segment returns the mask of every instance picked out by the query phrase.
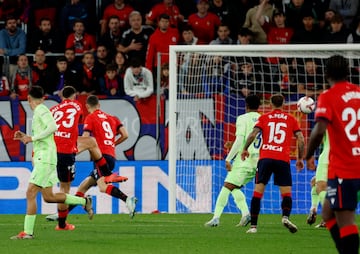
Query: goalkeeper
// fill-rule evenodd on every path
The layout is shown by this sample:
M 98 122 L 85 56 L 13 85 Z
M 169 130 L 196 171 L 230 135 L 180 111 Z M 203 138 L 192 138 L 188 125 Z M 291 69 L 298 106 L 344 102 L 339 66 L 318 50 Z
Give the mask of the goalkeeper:
M 255 177 L 257 163 L 259 156 L 259 150 L 261 143 L 261 134 L 260 132 L 253 144 L 249 149 L 250 155 L 245 161 L 242 161 L 240 155 L 246 140 L 246 138 L 253 129 L 255 123 L 260 115 L 257 111 L 260 105 L 260 99 L 255 95 L 250 95 L 245 98 L 246 106 L 246 113 L 237 117 L 236 124 L 236 138 L 226 159 L 226 169 L 228 172 L 223 186 L 217 198 L 214 214 L 212 219 L 204 224 L 205 226 L 210 227 L 218 226 L 220 222 L 220 217 L 224 208 L 227 204 L 230 193 L 233 196 L 235 203 L 240 210 L 242 215 L 240 222 L 237 226 L 245 226 L 249 223 L 251 219 L 248 206 L 246 202 L 246 198 L 244 194 L 240 189 Z M 231 160 L 235 157 L 233 165 L 231 165 Z

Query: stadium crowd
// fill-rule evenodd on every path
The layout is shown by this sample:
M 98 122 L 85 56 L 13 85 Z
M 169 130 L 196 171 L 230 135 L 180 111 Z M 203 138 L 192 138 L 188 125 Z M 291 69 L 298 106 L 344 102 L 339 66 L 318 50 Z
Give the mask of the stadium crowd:
M 161 0 L 142 1 L 138 0 L 107 0 L 101 1 L 79 0 L 0 0 L 0 22 L 3 27 L 0 32 L 1 77 L 0 92 L 1 97 L 25 99 L 32 85 L 41 85 L 49 96 L 56 95 L 66 85 L 73 85 L 80 94 L 94 94 L 120 97 L 128 95 L 135 100 L 145 98 L 159 89 L 164 98 L 168 98 L 168 60 L 169 45 L 224 44 L 249 44 L 360 43 L 360 34 L 359 1 L 353 0 L 342 1 L 338 0 L 191 0 L 187 1 Z M 317 96 L 326 86 L 319 65 L 319 59 L 297 59 L 226 57 L 207 60 L 201 72 L 207 76 L 206 80 L 194 78 L 191 67 L 199 63 L 193 56 L 185 55 L 179 69 L 179 91 L 184 94 L 205 94 L 211 91 L 234 94 L 245 97 L 252 92 L 259 93 L 264 97 L 269 97 L 270 93 L 281 92 L 290 100 L 296 100 L 302 94 Z M 157 68 L 161 69 L 161 82 L 157 82 Z M 154 82 L 144 82 L 149 76 L 150 70 Z M 126 73 L 131 76 L 131 82 L 124 82 Z M 161 52 L 161 64 L 156 57 Z M 353 68 L 354 72 L 358 73 L 358 68 Z

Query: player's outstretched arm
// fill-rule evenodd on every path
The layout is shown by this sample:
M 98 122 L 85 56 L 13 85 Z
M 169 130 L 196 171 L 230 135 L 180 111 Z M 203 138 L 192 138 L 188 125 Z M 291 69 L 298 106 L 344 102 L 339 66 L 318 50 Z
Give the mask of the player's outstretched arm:
M 123 126 L 121 126 L 118 131 L 118 132 L 120 136 L 115 142 L 115 145 L 117 145 L 125 141 L 128 137 L 128 133 L 125 127 Z
M 323 137 L 325 134 L 327 126 L 327 122 L 325 121 L 317 121 L 311 133 L 308 147 L 305 159 L 308 160 L 312 157 L 315 151 L 320 144 L 321 144 Z
M 249 156 L 249 152 L 247 150 L 250 145 L 253 142 L 257 135 L 260 131 L 260 129 L 256 127 L 254 127 L 253 131 L 249 134 L 247 138 L 241 154 L 241 159 L 244 160 Z
M 304 137 L 301 131 L 299 131 L 295 133 L 295 135 L 297 140 L 298 150 L 298 155 L 296 163 L 296 167 L 298 171 L 302 170 L 304 167 L 304 162 L 303 160 L 304 156 L 305 144 Z

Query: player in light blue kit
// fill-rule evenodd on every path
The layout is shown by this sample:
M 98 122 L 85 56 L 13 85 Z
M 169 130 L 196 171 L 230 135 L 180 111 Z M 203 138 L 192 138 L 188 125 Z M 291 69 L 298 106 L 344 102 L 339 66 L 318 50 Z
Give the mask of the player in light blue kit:
M 256 173 L 256 168 L 259 156 L 259 150 L 261 143 L 261 133 L 259 133 L 252 146 L 249 147 L 250 156 L 244 161 L 241 160 L 240 153 L 242 150 L 247 137 L 252 130 L 260 114 L 257 112 L 260 105 L 260 99 L 255 95 L 250 95 L 245 98 L 246 106 L 246 113 L 237 117 L 236 124 L 236 138 L 226 159 L 226 168 L 228 173 L 225 179 L 224 184 L 217 198 L 213 218 L 209 221 L 205 223 L 205 226 L 210 227 L 215 227 L 219 225 L 220 221 L 220 217 L 224 208 L 227 204 L 230 193 L 233 196 L 235 203 L 240 210 L 242 215 L 241 222 L 235 226 L 246 226 L 251 220 L 248 206 L 246 202 L 246 198 L 244 194 L 240 189 L 254 178 Z M 230 162 L 234 159 L 233 165 Z

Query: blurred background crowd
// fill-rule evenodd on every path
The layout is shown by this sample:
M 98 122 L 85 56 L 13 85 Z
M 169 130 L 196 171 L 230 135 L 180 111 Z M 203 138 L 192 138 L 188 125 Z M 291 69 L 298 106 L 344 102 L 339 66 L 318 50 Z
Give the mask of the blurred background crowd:
M 95 94 L 119 97 L 126 96 L 133 97 L 135 101 L 147 98 L 158 90 L 165 99 L 168 95 L 168 80 L 169 72 L 168 59 L 169 45 L 198 45 L 249 44 L 360 43 L 359 0 L 176 0 L 16 0 L 0 0 L 0 41 L 1 69 L 0 97 L 26 99 L 29 88 L 34 84 L 42 86 L 48 95 L 56 96 L 65 85 L 73 85 L 80 94 Z M 296 66 L 295 59 L 262 59 L 258 61 L 267 63 L 270 69 L 259 74 L 256 61 L 241 59 L 220 59 L 222 66 L 222 73 L 226 73 L 224 62 L 231 61 L 228 76 L 232 76 L 225 90 L 216 88 L 219 92 L 230 92 L 244 96 L 254 91 L 264 90 L 264 87 L 259 88 L 255 81 L 263 80 L 265 73 L 277 73 L 277 89 L 272 88 L 268 91 L 282 90 L 285 85 L 289 93 L 300 93 L 315 96 L 325 88 L 325 80 L 318 80 L 314 75 L 318 70 L 318 62 L 313 59 L 303 59 L 301 73 L 310 72 L 310 76 L 314 76 L 310 85 L 298 75 L 296 81 L 292 79 L 291 72 Z M 179 89 L 183 94 L 190 93 L 189 82 L 184 83 Z M 188 77 L 191 72 L 184 72 Z M 254 73 L 250 78 L 247 73 Z M 271 70 L 275 65 L 277 70 Z

